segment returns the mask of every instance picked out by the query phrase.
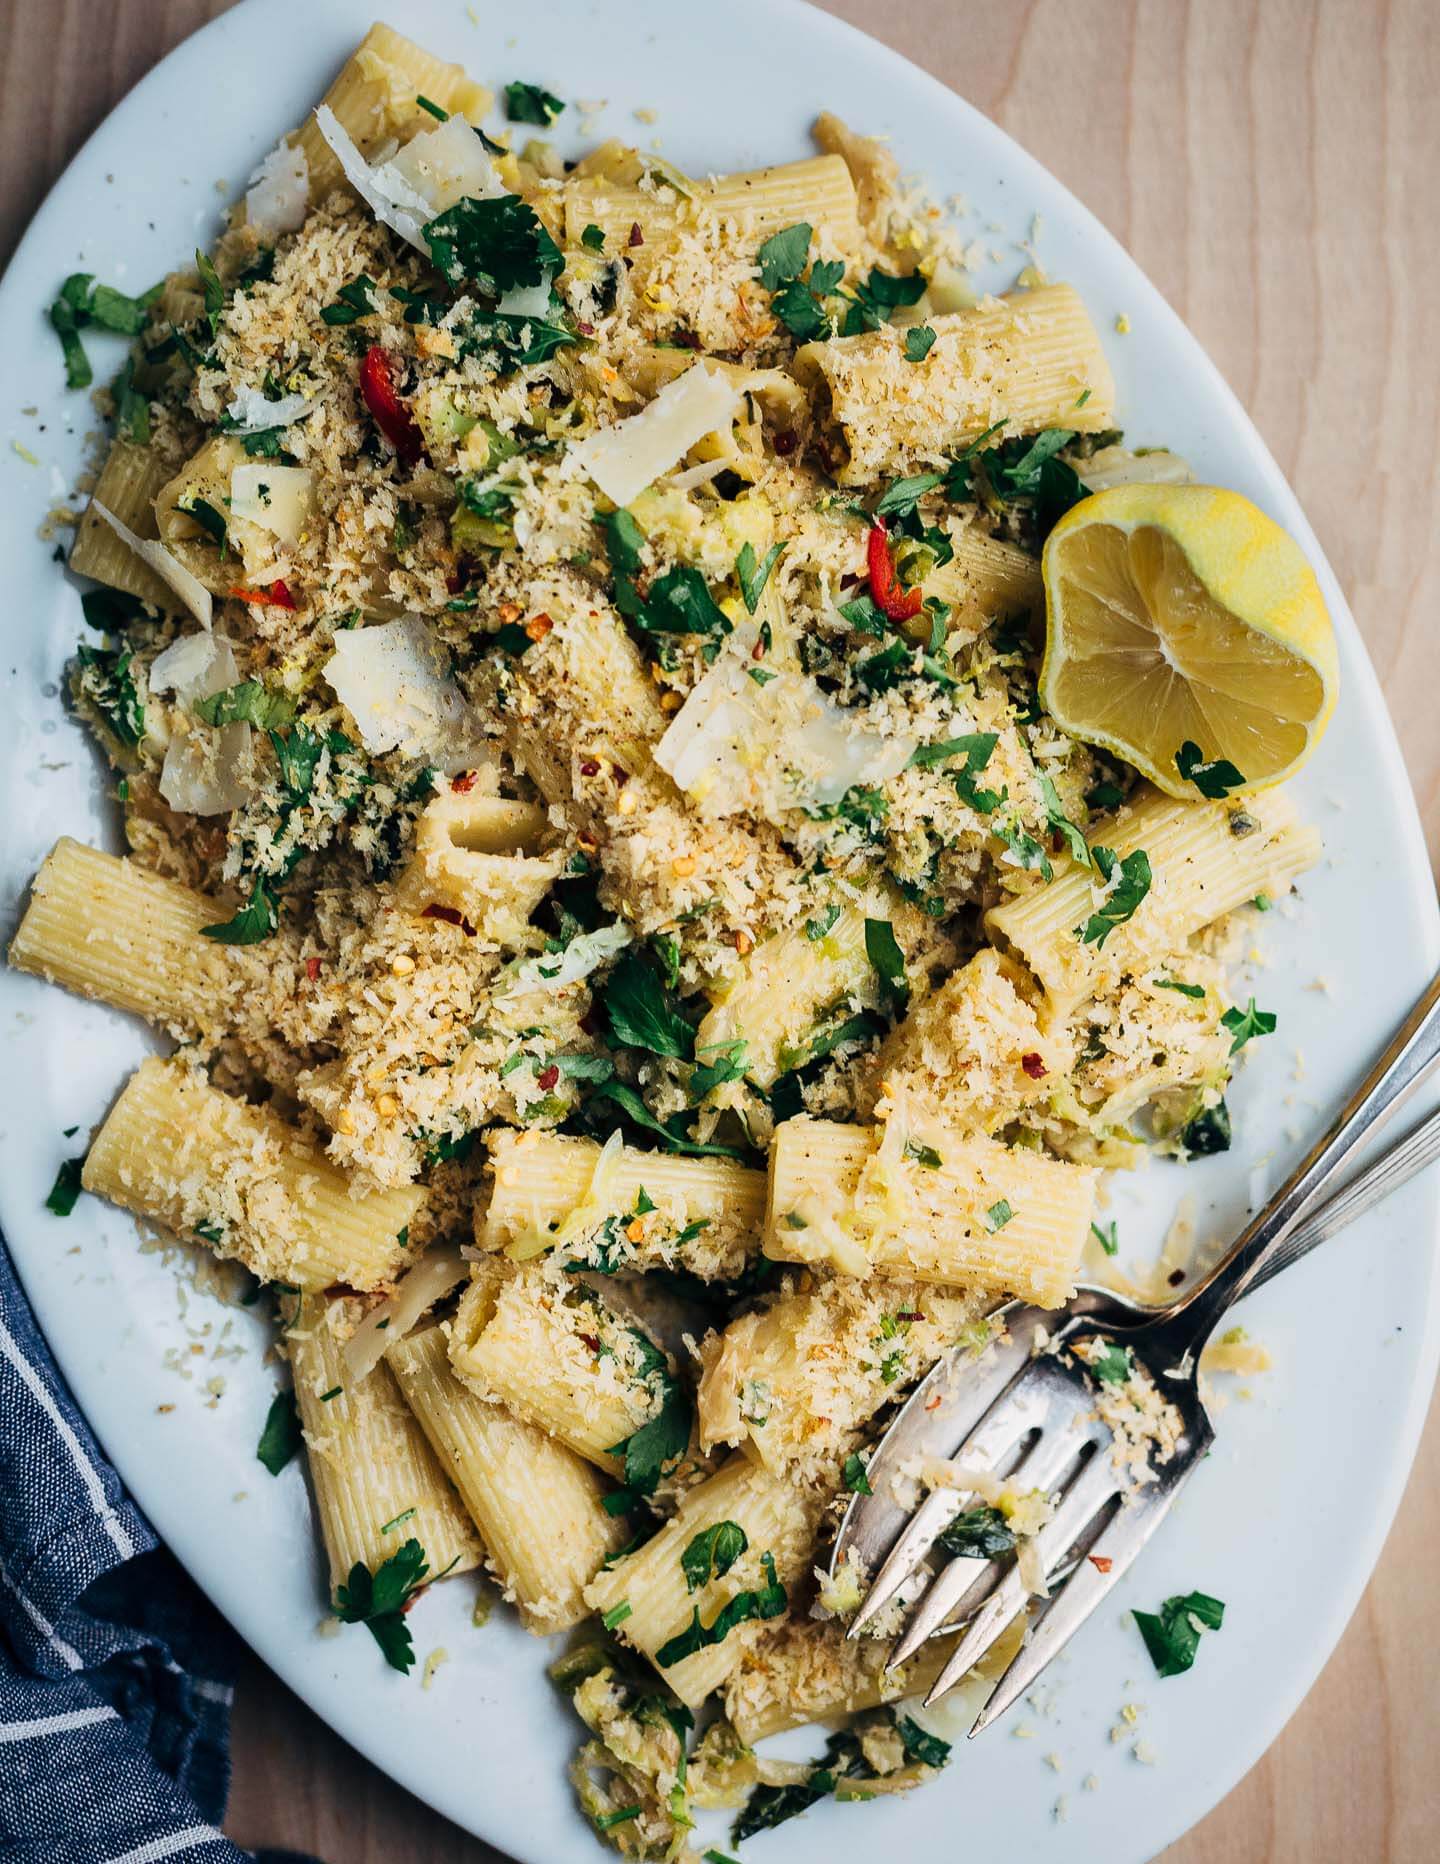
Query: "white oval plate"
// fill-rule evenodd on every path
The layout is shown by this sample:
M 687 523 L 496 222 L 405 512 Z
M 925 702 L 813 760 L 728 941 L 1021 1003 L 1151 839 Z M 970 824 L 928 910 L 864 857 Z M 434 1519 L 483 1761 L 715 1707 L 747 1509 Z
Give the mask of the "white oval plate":
M 989 223 L 1023 238 L 1039 211 L 1045 268 L 1079 285 L 1104 332 L 1125 312 L 1133 334 L 1107 338 L 1132 439 L 1175 446 L 1206 479 L 1244 491 L 1298 536 L 1318 570 L 1339 629 L 1345 692 L 1327 740 L 1298 787 L 1330 856 L 1303 884 L 1303 909 L 1269 921 L 1254 987 L 1280 1029 L 1250 1052 L 1233 1096 L 1239 1143 L 1226 1159 L 1145 1171 L 1116 1199 L 1125 1253 L 1153 1250 L 1183 1192 L 1196 1194 L 1202 1236 L 1230 1227 L 1282 1172 L 1418 993 L 1440 956 L 1435 898 L 1411 795 L 1371 665 L 1308 525 L 1248 419 L 1193 340 L 1113 239 L 1033 160 L 943 86 L 851 29 L 792 0 L 732 0 L 725 8 L 566 0 L 494 14 L 442 0 L 411 0 L 395 14 L 417 40 L 492 84 L 523 76 L 572 99 L 608 99 L 603 130 L 648 141 L 694 172 L 802 156 L 812 114 L 828 106 L 865 131 L 891 132 L 904 166 L 975 205 L 967 227 L 1008 254 L 985 284 L 1004 285 L 1025 260 Z M 756 1853 L 802 1864 L 871 1855 L 877 1842 L 916 1859 L 952 1855 L 957 1828 L 973 1855 L 1129 1864 L 1151 1857 L 1220 1800 L 1277 1734 L 1328 1657 L 1365 1585 L 1402 1492 L 1432 1383 L 1440 1332 L 1432 1267 L 1437 1187 L 1424 1182 L 1264 1292 L 1243 1313 L 1277 1366 L 1219 1420 L 1219 1446 L 1152 1549 L 1048 1681 L 1028 1742 L 1004 1728 L 956 1756 L 944 1780 L 906 1799 L 818 1808 Z M 545 1679 L 546 1651 L 501 1613 L 473 1629 L 469 1581 L 429 1593 L 413 1617 L 419 1651 L 449 1650 L 429 1692 L 387 1670 L 362 1631 L 317 1638 L 325 1603 L 305 1484 L 296 1465 L 273 1481 L 253 1453 L 274 1383 L 261 1323 L 187 1290 L 118 1213 L 85 1198 L 63 1224 L 41 1207 L 72 1126 L 95 1123 L 148 1042 L 138 1024 L 7 973 L 0 982 L 0 1219 L 42 1323 L 78 1398 L 143 1509 L 210 1596 L 272 1667 L 335 1729 L 427 1803 L 530 1864 L 599 1856 L 574 1807 L 564 1768 L 580 1731 Z M 50 195 L 0 287 L 0 351 L 8 360 L 0 468 L 9 718 L 0 751 L 7 926 L 41 857 L 61 831 L 116 844 L 97 762 L 58 698 L 57 679 L 82 630 L 79 603 L 35 529 L 74 477 L 93 418 L 86 396 L 68 393 L 43 309 L 72 268 L 138 291 L 212 237 L 222 197 L 311 105 L 372 17 L 371 0 L 249 0 L 172 53 L 103 124 Z M 1186 1679 L 1157 1681 L 1126 1612 L 1194 1587 L 1224 1598 L 1228 1616 Z M 1108 1732 L 1132 1701 L 1153 1767 Z M 105 337 L 89 340 L 101 380 L 121 356 Z M 573 107 L 558 126 L 566 146 L 582 139 Z M 791 1742 L 818 1751 L 815 1730 Z

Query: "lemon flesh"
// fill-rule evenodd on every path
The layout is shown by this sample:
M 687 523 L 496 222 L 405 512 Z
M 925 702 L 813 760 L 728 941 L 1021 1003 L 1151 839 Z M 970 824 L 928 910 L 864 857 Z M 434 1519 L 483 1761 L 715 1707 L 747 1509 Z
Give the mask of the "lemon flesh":
M 1296 771 L 1317 745 L 1334 706 L 1339 677 L 1333 630 L 1314 573 L 1290 536 L 1239 494 L 1207 487 L 1131 485 L 1099 493 L 1075 506 L 1053 530 L 1043 552 L 1048 634 L 1039 694 L 1046 709 L 1072 736 L 1116 752 L 1173 797 L 1194 798 L 1197 789 L 1179 773 L 1175 757 L 1186 742 L 1198 746 L 1204 760 L 1227 759 L 1243 775 L 1246 792 L 1275 784 Z

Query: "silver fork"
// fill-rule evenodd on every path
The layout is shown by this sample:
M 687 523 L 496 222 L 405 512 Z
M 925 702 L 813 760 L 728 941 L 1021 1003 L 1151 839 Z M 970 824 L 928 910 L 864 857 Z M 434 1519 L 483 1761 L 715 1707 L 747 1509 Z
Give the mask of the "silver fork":
M 954 1555 L 925 1585 L 926 1561 L 941 1532 L 974 1497 L 974 1490 L 934 1488 L 911 1518 L 891 1499 L 888 1476 L 916 1454 L 947 1455 L 955 1465 L 1016 1479 L 1053 1497 L 1053 1515 L 1037 1536 L 1038 1557 L 1055 1588 L 1033 1632 L 1007 1668 L 970 1732 L 976 1735 L 1013 1705 L 1117 1583 L 1164 1517 L 1215 1438 L 1195 1372 L 1201 1350 L 1233 1303 L 1295 1261 L 1440 1154 L 1440 1111 L 1328 1199 L 1326 1192 L 1357 1149 L 1440 1062 L 1440 984 L 1437 978 L 1329 1128 L 1219 1262 L 1173 1302 L 1157 1309 L 1104 1289 L 1085 1288 L 1058 1314 L 1008 1303 L 989 1318 L 1004 1325 L 998 1342 L 982 1354 L 952 1350 L 912 1393 L 870 1461 L 871 1497 L 856 1497 L 843 1520 L 831 1563 L 857 1554 L 862 1573 L 884 1560 L 848 1632 L 853 1638 L 894 1599 L 915 1609 L 886 1666 L 895 1669 L 932 1636 L 971 1620 L 925 1701 L 939 1701 L 986 1653 L 1028 1600 L 1018 1569 L 981 1556 Z M 1090 1342 L 1124 1347 L 1180 1417 L 1181 1431 L 1168 1459 L 1152 1462 L 1145 1482 L 1115 1456 L 1113 1434 L 1096 1412 L 1098 1386 L 1072 1348 Z M 1057 1351 L 1035 1352 L 1040 1328 Z

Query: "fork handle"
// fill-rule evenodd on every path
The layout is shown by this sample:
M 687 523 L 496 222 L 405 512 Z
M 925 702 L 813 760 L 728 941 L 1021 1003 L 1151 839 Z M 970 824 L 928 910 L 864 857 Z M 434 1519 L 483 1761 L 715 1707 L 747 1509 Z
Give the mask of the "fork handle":
M 1220 1261 L 1175 1308 L 1167 1325 L 1184 1347 L 1197 1352 L 1232 1305 L 1260 1281 L 1305 1251 L 1286 1248 L 1309 1213 L 1318 1214 L 1327 1189 L 1352 1155 L 1440 1063 L 1440 977 L 1434 979 L 1391 1042 L 1320 1139 Z M 1331 1231 L 1327 1212 L 1325 1229 L 1305 1243 L 1311 1248 Z

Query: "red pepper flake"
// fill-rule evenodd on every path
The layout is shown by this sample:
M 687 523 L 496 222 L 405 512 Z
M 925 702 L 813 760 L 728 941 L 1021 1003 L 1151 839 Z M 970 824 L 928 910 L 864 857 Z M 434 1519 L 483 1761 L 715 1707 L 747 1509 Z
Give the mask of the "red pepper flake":
M 584 777 L 593 777 L 599 774 L 600 767 L 597 761 L 587 759 L 579 765 L 580 774 Z
M 441 921 L 458 927 L 469 937 L 476 937 L 476 929 L 457 909 L 432 902 L 423 909 L 421 916 Z
M 627 243 L 629 247 L 633 248 L 641 246 L 645 243 L 642 229 L 640 223 L 633 222 L 630 230 Z
M 601 1350 L 601 1341 L 597 1335 L 583 1333 L 578 1336 L 591 1350 L 597 1357 Z
M 923 607 L 923 596 L 919 587 L 907 590 L 901 586 L 889 548 L 888 533 L 883 522 L 876 521 L 870 530 L 867 548 L 868 573 L 871 597 L 890 621 L 900 623 L 913 618 Z
M 577 320 L 576 327 L 579 334 L 586 336 L 593 336 L 595 332 L 595 324 L 582 320 Z
M 1029 1052 L 1021 1056 L 1021 1064 L 1025 1074 L 1036 1081 L 1045 1078 L 1048 1072 L 1041 1055 L 1037 1052 Z
M 380 430 L 394 447 L 402 463 L 415 464 L 424 454 L 423 436 L 409 408 L 397 393 L 391 361 L 385 348 L 377 343 L 367 350 L 360 367 L 359 385 L 362 398 Z
M 552 1064 L 539 1073 L 537 1077 L 537 1084 L 543 1092 L 548 1092 L 559 1082 L 560 1074 L 558 1066 Z
M 232 587 L 226 592 L 229 597 L 257 606 L 274 606 L 291 611 L 296 609 L 296 601 L 286 582 L 281 578 L 264 587 L 252 589 L 241 586 Z
M 937 1392 L 930 1399 L 926 1401 L 925 1410 L 932 1411 L 938 1408 L 942 1401 L 942 1394 Z
M 1090 1561 L 1100 1573 L 1105 1574 L 1110 1572 L 1113 1566 L 1113 1558 L 1105 1556 L 1092 1555 L 1087 1556 Z
M 524 631 L 530 640 L 537 643 L 544 639 L 554 627 L 553 619 L 547 613 L 541 612 L 530 618 L 524 625 Z
M 319 956 L 311 956 L 305 960 L 306 975 L 311 983 L 317 982 L 321 971 L 322 961 Z
M 697 334 L 683 329 L 674 333 L 672 340 L 678 345 L 687 349 L 697 351 L 701 349 L 701 339 Z
M 795 451 L 798 443 L 798 437 L 792 430 L 780 430 L 774 436 L 772 444 L 777 456 L 786 457 Z
M 479 772 L 474 770 L 470 770 L 458 774 L 452 778 L 451 783 L 452 792 L 461 794 L 469 792 L 475 785 L 478 780 Z

